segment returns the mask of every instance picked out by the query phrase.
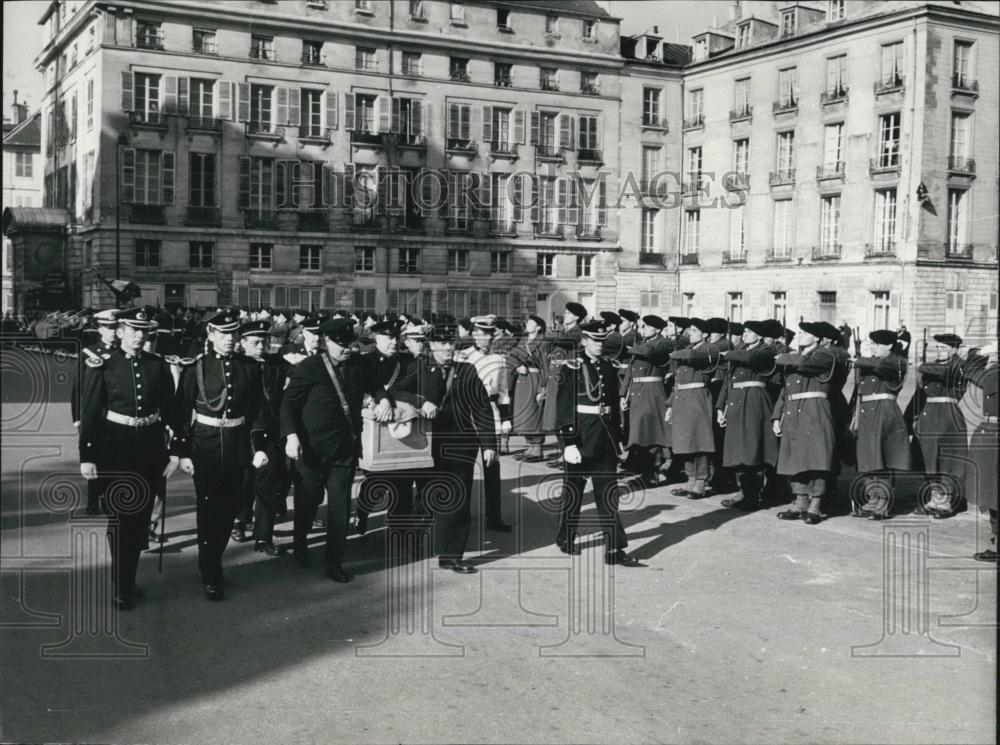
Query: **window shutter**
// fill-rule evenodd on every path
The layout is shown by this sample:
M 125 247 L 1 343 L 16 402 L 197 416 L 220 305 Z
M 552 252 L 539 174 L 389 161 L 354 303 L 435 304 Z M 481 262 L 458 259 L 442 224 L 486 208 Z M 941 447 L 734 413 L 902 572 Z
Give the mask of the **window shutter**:
M 603 115 L 599 115 L 596 119 L 596 141 L 597 149 L 603 150 L 603 134 L 604 128 L 603 119 Z
M 480 175 L 479 195 L 480 205 L 480 213 L 483 219 L 491 219 L 492 215 L 492 208 L 494 204 L 493 197 L 493 180 L 490 173 L 487 172 Z
M 288 304 L 294 309 L 299 307 L 301 302 L 301 297 L 300 288 L 296 287 L 288 287 Z
M 121 99 L 121 107 L 123 111 L 130 112 L 134 110 L 134 77 L 132 72 L 128 71 L 123 71 L 121 75 L 122 84 Z
M 538 145 L 540 137 L 540 116 L 539 112 L 530 112 L 530 145 Z
M 568 195 L 567 210 L 567 224 L 575 226 L 578 222 L 578 211 L 580 199 L 579 195 L 582 188 L 582 181 L 577 178 L 566 177 Z
M 568 187 L 569 185 L 568 179 L 564 177 L 557 178 L 557 192 L 558 222 L 561 226 L 567 224 Z
M 607 184 L 606 179 L 601 178 L 598 185 L 599 193 L 597 216 L 597 225 L 602 226 L 607 226 Z
M 213 113 L 218 119 L 228 120 L 232 120 L 232 96 L 231 83 L 228 81 L 216 80 L 213 85 Z
M 422 216 L 432 216 L 435 214 L 437 205 L 444 194 L 444 190 L 439 172 L 424 168 L 420 171 L 420 182 L 421 196 L 420 211 Z
M 378 119 L 378 132 L 386 132 L 390 131 L 390 117 L 391 115 L 389 103 L 389 99 L 384 96 L 378 96 L 376 100 L 376 104 Z
M 175 114 L 177 110 L 178 76 L 167 75 L 163 77 L 164 83 L 164 102 L 163 111 L 167 114 Z
M 523 219 L 523 182 L 524 174 L 520 173 L 515 173 L 510 177 L 513 182 L 513 204 L 512 215 L 514 223 L 520 223 Z
M 433 122 L 432 121 L 432 115 L 433 107 L 428 104 L 426 105 L 422 102 L 417 102 L 421 113 L 420 128 L 420 133 L 425 136 L 432 131 Z
M 480 315 L 479 298 L 479 292 L 473 289 L 469 291 L 469 316 L 474 317 Z
M 490 143 L 493 139 L 493 133 L 492 118 L 493 108 L 490 106 L 484 106 L 482 109 L 482 118 L 483 122 L 482 127 L 482 137 L 484 143 Z
M 401 99 L 395 97 L 391 99 L 391 131 L 394 133 L 398 133 L 402 131 L 401 122 Z
M 273 293 L 274 305 L 279 308 L 285 307 L 287 303 L 287 286 L 275 286 L 273 289 Z
M 333 308 L 337 305 L 336 296 L 336 287 L 324 287 L 325 307 L 329 308 Z
M 245 122 L 249 121 L 250 115 L 250 89 L 249 84 L 243 83 L 238 83 L 238 95 L 237 122 Z
M 354 163 L 344 163 L 344 206 L 350 209 L 353 208 L 354 196 L 354 189 L 355 167 Z
M 134 199 L 135 177 L 135 149 L 131 148 L 124 148 L 122 152 L 121 196 L 122 203 L 131 203 Z
M 460 136 L 460 121 L 459 106 L 456 104 L 448 104 L 447 133 L 447 139 L 458 139 Z
M 514 142 L 517 144 L 523 144 L 525 140 L 525 130 L 524 111 L 520 109 L 516 109 L 514 112 Z
M 325 125 L 328 130 L 335 130 L 338 128 L 338 110 L 337 106 L 338 98 L 338 94 L 336 91 L 328 90 L 323 92 L 323 106 L 325 114 Z
M 322 187 L 321 202 L 323 209 L 338 206 L 336 185 L 337 183 L 333 169 L 325 164 L 317 163 L 312 166 L 321 168 L 321 189 Z
M 275 164 L 275 183 L 276 207 L 280 209 L 289 207 L 287 185 L 291 169 L 287 166 L 291 161 L 279 160 Z
M 538 175 L 530 175 L 532 191 L 530 206 L 530 222 L 536 224 L 540 222 L 541 199 L 542 197 L 540 186 L 541 186 Z
M 187 115 L 189 111 L 189 78 L 185 77 L 180 77 L 178 80 L 178 101 L 177 105 L 178 113 L 183 115 Z
M 355 128 L 355 97 L 353 93 L 345 93 L 344 96 L 345 122 L 344 129 L 347 131 L 353 131 Z
M 374 210 L 375 214 L 388 214 L 389 194 L 389 183 L 392 178 L 393 174 L 388 172 L 385 167 L 380 166 L 375 169 L 377 203 Z
M 511 313 L 514 318 L 518 318 L 522 315 L 521 302 L 521 294 L 517 291 L 513 291 L 511 294 Z
M 289 92 L 288 88 L 282 87 L 276 87 L 276 98 L 275 109 L 276 113 L 275 120 L 276 125 L 288 125 L 288 104 Z
M 560 147 L 571 150 L 575 149 L 575 140 L 574 136 L 575 126 L 575 119 L 573 115 L 569 114 L 560 114 Z
M 300 125 L 300 111 L 301 91 L 297 88 L 290 88 L 288 94 L 288 126 L 297 127 Z
M 161 177 L 163 206 L 173 206 L 174 202 L 175 182 L 175 153 L 172 151 L 163 151 L 161 155 Z
M 240 157 L 239 170 L 239 190 L 238 205 L 239 209 L 244 210 L 249 209 L 250 203 L 250 158 L 246 156 Z
M 481 113 L 478 107 L 474 108 L 470 105 L 462 105 L 462 139 L 468 141 L 472 140 L 472 132 L 479 132 L 481 125 L 476 121 Z
M 388 303 L 387 312 L 396 312 L 398 307 L 398 290 L 389 290 L 388 295 Z

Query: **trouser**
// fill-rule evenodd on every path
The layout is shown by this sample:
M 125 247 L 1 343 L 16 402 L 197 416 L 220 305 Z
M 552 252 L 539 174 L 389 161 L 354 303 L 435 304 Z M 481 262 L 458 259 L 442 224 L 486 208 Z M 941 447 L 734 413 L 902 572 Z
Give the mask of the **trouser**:
M 733 469 L 735 473 L 737 482 L 743 499 L 753 502 L 759 501 L 764 485 L 764 477 L 762 467 L 758 466 L 738 466 Z
M 586 482 L 589 477 L 593 486 L 595 505 L 598 513 L 600 529 L 604 539 L 606 553 L 612 553 L 627 546 L 627 538 L 618 512 L 617 459 L 613 457 L 600 458 L 583 458 L 581 463 L 575 465 L 567 463 L 563 483 L 557 543 L 570 543 L 574 541 L 579 530 L 579 519 Z
M 286 484 L 288 480 L 283 454 L 278 454 L 272 459 L 272 453 L 268 453 L 269 462 L 255 471 L 254 490 L 255 503 L 253 519 L 254 523 L 254 532 L 253 536 L 255 541 L 272 542 L 273 538 L 276 514 L 287 493 Z
M 240 507 L 236 517 L 236 522 L 241 526 L 245 526 L 252 519 L 254 512 L 255 490 L 255 485 L 257 470 L 250 465 L 243 470 Z
M 795 498 L 795 509 L 802 512 L 807 509 L 812 512 L 819 513 L 822 498 L 826 492 L 832 473 L 825 471 L 806 471 L 793 474 L 789 480 L 790 488 Z
M 788 498 L 787 491 L 787 482 L 778 475 L 775 466 L 768 464 L 763 465 L 764 485 L 763 489 L 760 495 L 760 500 L 765 501 L 776 499 L 782 502 Z
M 302 489 L 296 488 L 295 500 L 293 552 L 301 555 L 308 550 L 308 534 L 324 496 L 325 489 L 327 502 L 326 536 L 325 545 L 326 550 L 325 563 L 328 569 L 338 569 L 342 567 L 346 547 L 351 505 L 351 495 L 355 473 L 355 466 L 326 464 L 318 467 L 304 464 L 300 461 L 296 464 Z
M 148 527 L 154 501 L 156 488 L 162 478 L 161 468 L 152 466 L 141 471 L 133 470 L 99 478 L 98 492 L 104 495 L 102 505 L 108 520 L 107 535 L 111 557 L 114 593 L 116 598 L 124 599 L 128 597 L 136 583 L 137 569 L 141 553 L 148 545 Z
M 545 434 L 530 434 L 524 435 L 526 442 L 530 445 L 535 445 L 540 446 L 544 445 L 545 439 Z
M 487 524 L 497 524 L 503 522 L 501 512 L 501 484 L 501 472 L 499 459 L 494 459 L 491 465 L 484 467 L 484 505 Z
M 997 543 L 998 529 L 998 509 L 989 509 L 989 517 L 991 529 L 991 542 L 995 548 Z
M 711 474 L 711 454 L 707 453 L 692 453 L 683 455 L 684 463 L 684 471 L 689 481 L 694 482 L 696 486 L 700 481 L 702 487 Z
M 199 456 L 197 451 L 192 458 L 195 470 L 194 481 L 196 496 L 196 516 L 199 551 L 199 566 L 204 584 L 218 585 L 223 583 L 222 557 L 230 539 L 233 523 L 242 505 L 244 468 L 243 464 L 238 462 L 228 463 L 218 455 L 210 456 Z
M 645 446 L 635 445 L 629 448 L 629 453 L 627 460 L 632 468 L 644 479 L 650 481 L 656 481 L 659 470 L 665 461 L 663 447 L 657 445 Z
M 404 515 L 412 515 L 414 511 L 414 476 L 412 472 L 401 473 L 387 472 L 374 472 L 367 474 L 362 482 L 357 505 L 358 516 L 366 516 L 376 511 L 387 510 L 389 516 Z
M 884 471 L 863 473 L 863 504 L 855 505 L 856 509 L 859 505 L 863 512 L 885 516 L 890 513 L 894 499 L 894 472 L 888 469 Z
M 471 495 L 474 477 L 475 459 L 474 455 L 467 458 L 436 458 L 434 468 L 418 479 L 420 495 L 423 507 L 434 515 L 434 529 L 435 549 L 441 560 L 461 560 L 466 547 L 471 526 Z
M 87 482 L 87 512 L 90 514 L 96 514 L 100 508 L 100 492 L 99 479 L 95 479 Z

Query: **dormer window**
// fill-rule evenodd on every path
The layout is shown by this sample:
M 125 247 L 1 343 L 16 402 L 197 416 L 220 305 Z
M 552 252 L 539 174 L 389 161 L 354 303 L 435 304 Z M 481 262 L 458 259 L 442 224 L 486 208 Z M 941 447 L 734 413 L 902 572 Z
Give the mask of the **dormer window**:
M 830 22 L 841 20 L 846 16 L 845 0 L 829 0 L 827 10 L 827 21 Z
M 786 37 L 795 35 L 797 28 L 797 18 L 795 8 L 783 11 L 781 18 L 781 36 Z
M 695 40 L 693 54 L 693 61 L 701 61 L 708 58 L 708 43 L 707 38 L 699 38 Z
M 741 49 L 750 45 L 750 21 L 738 25 L 737 32 L 736 48 Z
M 650 39 L 646 39 L 646 51 L 645 58 L 648 60 L 653 60 L 658 59 L 659 45 L 659 40 Z
M 559 18 L 555 15 L 547 15 L 545 19 L 545 34 L 548 36 L 557 36 L 559 33 Z
M 586 40 L 594 40 L 596 37 L 596 21 L 592 19 L 584 19 L 582 27 L 582 37 Z

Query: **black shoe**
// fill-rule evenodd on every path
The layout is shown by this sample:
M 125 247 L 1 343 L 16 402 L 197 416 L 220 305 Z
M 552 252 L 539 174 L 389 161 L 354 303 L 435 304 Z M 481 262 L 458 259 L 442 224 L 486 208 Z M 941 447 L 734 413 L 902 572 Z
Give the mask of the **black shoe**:
M 926 507 L 919 505 L 912 510 L 911 514 L 916 515 L 928 515 L 933 514 Z
M 796 510 L 785 510 L 777 513 L 777 518 L 783 520 L 801 520 L 803 517 L 803 512 Z
M 262 552 L 270 556 L 278 556 L 281 552 L 272 541 L 256 541 L 254 547 L 255 552 Z
M 311 555 L 308 550 L 305 551 L 293 551 L 293 557 L 300 567 L 305 568 L 311 568 L 313 565 Z
M 636 567 L 640 566 L 640 562 L 637 557 L 626 554 L 622 549 L 613 553 L 606 553 L 604 557 L 604 563 L 610 565 L 618 565 L 626 567 Z
M 133 600 L 129 597 L 118 597 L 120 598 L 115 598 L 114 603 L 116 610 L 121 611 L 130 611 L 133 607 Z
M 231 534 L 231 539 L 238 543 L 242 543 L 247 541 L 246 530 L 245 524 L 238 524 L 233 530 Z
M 499 519 L 498 521 L 489 521 L 487 524 L 487 529 L 492 531 L 499 532 L 509 533 L 513 531 L 513 527 Z
M 822 514 L 814 512 L 808 511 L 803 515 L 802 520 L 809 525 L 814 525 L 819 523 L 823 521 L 824 517 Z
M 876 521 L 882 521 L 890 518 L 890 515 L 884 513 L 874 512 L 867 512 L 866 516 L 869 520 Z
M 974 554 L 973 558 L 978 561 L 985 562 L 991 562 L 996 563 L 998 560 L 998 555 L 996 551 L 988 548 L 987 550 Z
M 220 585 L 206 584 L 205 587 L 206 598 L 212 601 L 220 601 L 224 599 L 224 593 L 223 589 Z
M 575 542 L 557 541 L 556 544 L 560 551 L 566 554 L 575 555 L 581 555 L 581 549 Z
M 155 523 L 151 523 L 148 532 L 148 537 L 149 541 L 154 542 L 159 542 L 159 537 Z
M 736 509 L 748 512 L 755 511 L 760 507 L 759 502 L 745 497 L 738 499 L 725 499 L 720 502 L 723 507 Z
M 559 469 L 565 467 L 564 459 L 560 458 L 555 460 L 549 460 L 546 464 L 547 467 L 555 469 Z
M 368 513 L 358 513 L 356 521 L 355 531 L 359 535 L 366 535 L 368 524 Z
M 326 571 L 327 578 L 339 583 L 348 583 L 354 580 L 354 575 L 348 572 L 341 567 L 328 567 Z
M 472 565 L 461 560 L 441 559 L 439 562 L 439 567 L 443 569 L 450 569 L 456 573 L 465 574 L 470 574 L 478 572 L 478 569 Z
M 956 514 L 950 510 L 935 509 L 931 514 L 933 519 L 940 520 L 947 519 L 954 516 Z

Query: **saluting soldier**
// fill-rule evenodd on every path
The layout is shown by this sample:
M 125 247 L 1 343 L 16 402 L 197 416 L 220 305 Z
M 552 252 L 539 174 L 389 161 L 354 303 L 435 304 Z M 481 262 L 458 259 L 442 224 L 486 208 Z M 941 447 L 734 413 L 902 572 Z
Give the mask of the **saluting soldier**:
M 72 389 L 71 404 L 71 415 L 74 427 L 80 428 L 80 389 L 83 367 L 88 359 L 95 361 L 108 359 L 118 344 L 117 331 L 119 309 L 106 309 L 94 314 L 93 318 L 99 338 L 95 343 L 81 347 L 78 360 L 80 364 Z M 87 482 L 88 496 L 86 510 L 87 515 L 98 515 L 100 508 L 99 480 L 93 479 Z
M 690 346 L 670 353 L 671 359 L 676 366 L 674 376 L 674 389 L 667 403 L 666 419 L 672 423 L 671 440 L 674 454 L 683 456 L 684 470 L 687 480 L 685 486 L 671 490 L 673 494 L 691 499 L 699 499 L 705 495 L 706 483 L 711 475 L 711 460 L 715 447 L 711 393 L 708 386 L 719 362 L 719 353 L 716 346 L 708 343 L 706 337 L 711 325 L 705 320 L 692 318 L 688 332 Z
M 958 335 L 951 333 L 935 334 L 928 350 L 933 359 L 918 366 L 918 385 L 908 408 L 908 413 L 913 423 L 914 444 L 919 466 L 925 474 L 926 486 L 918 494 L 917 514 L 931 514 L 934 518 L 943 519 L 952 516 L 962 505 L 968 445 L 968 431 L 965 417 L 959 404 L 965 392 L 965 380 L 962 372 L 963 362 L 957 353 L 963 342 Z
M 526 334 L 510 352 L 508 357 L 516 375 L 513 395 L 512 428 L 514 433 L 526 437 L 527 449 L 514 457 L 525 462 L 539 462 L 545 459 L 542 453 L 545 436 L 542 426 L 544 404 L 549 377 L 548 346 L 545 339 L 546 322 L 538 315 L 530 315 L 525 324 Z
M 896 332 L 882 329 L 870 332 L 870 354 L 854 360 L 853 364 L 861 372 L 856 410 L 857 452 L 857 469 L 864 479 L 864 496 L 867 503 L 860 506 L 858 512 L 872 520 L 880 520 L 889 517 L 893 500 L 894 471 L 909 470 L 911 463 L 908 429 L 897 402 L 898 394 L 904 384 L 907 367 L 906 359 L 898 353 Z
M 729 332 L 732 324 L 724 318 L 714 317 L 707 320 L 708 328 L 708 343 L 717 348 L 720 354 L 720 360 L 709 383 L 713 408 L 717 410 L 722 391 L 728 384 L 728 366 L 721 357 L 723 353 L 732 349 Z M 733 474 L 722 466 L 724 437 L 726 432 L 718 423 L 717 417 L 713 417 L 713 434 L 715 442 L 715 450 L 711 458 L 711 477 L 710 486 L 714 491 L 729 492 L 734 491 L 737 485 L 733 481 Z
M 580 325 L 587 316 L 587 310 L 581 303 L 570 302 L 565 305 L 562 327 L 550 349 L 549 362 L 549 378 L 553 380 L 557 376 L 562 365 L 569 359 L 575 359 L 577 348 L 581 338 Z M 546 391 L 546 397 L 543 410 L 543 429 L 547 432 L 558 433 L 556 397 L 556 386 L 549 386 Z M 557 453 L 547 464 L 550 468 L 563 468 L 563 461 L 561 453 Z
M 599 315 L 608 330 L 608 336 L 604 343 L 603 352 L 603 356 L 613 361 L 619 360 L 626 351 L 623 345 L 623 337 L 619 330 L 622 319 L 620 315 L 612 311 L 601 311 Z
M 234 520 L 241 506 L 244 470 L 252 465 L 264 465 L 268 456 L 261 450 L 253 451 L 252 446 L 258 438 L 252 430 L 260 428 L 257 421 L 262 395 L 262 376 L 259 363 L 234 352 L 240 324 L 236 313 L 226 308 L 206 319 L 209 350 L 195 358 L 181 373 L 178 394 L 181 429 L 180 442 L 184 456 L 180 470 L 193 475 L 196 498 L 196 516 L 199 552 L 199 567 L 207 598 L 214 601 L 224 599 L 222 557 L 230 539 Z
M 622 350 L 618 360 L 627 360 L 628 356 L 627 348 L 639 342 L 638 323 L 640 319 L 639 314 L 634 311 L 627 309 L 619 309 L 617 314 L 621 317 L 621 322 L 619 326 L 619 332 L 622 338 Z
M 630 347 L 631 361 L 625 376 L 620 405 L 627 423 L 629 459 L 647 487 L 656 487 L 659 483 L 659 471 L 665 460 L 665 451 L 670 445 L 666 424 L 667 397 L 664 380 L 670 360 L 671 344 L 659 334 L 667 323 L 661 317 L 651 314 L 643 317 L 638 324 L 639 341 Z
M 762 338 L 765 327 L 763 322 L 747 321 L 743 326 L 740 348 L 723 352 L 722 357 L 729 367 L 726 384 L 722 389 L 716 406 L 718 425 L 724 429 L 722 466 L 735 471 L 740 492 L 739 499 L 724 499 L 721 505 L 748 511 L 758 510 L 765 481 L 765 466 L 774 467 L 777 461 L 778 442 L 771 425 L 772 402 L 766 390 L 766 379 L 775 369 L 775 352 L 772 346 L 763 344 Z
M 350 515 L 352 486 L 361 450 L 362 412 L 364 396 L 370 395 L 375 403 L 375 420 L 381 423 L 392 419 L 392 401 L 385 389 L 380 385 L 369 360 L 359 356 L 351 357 L 351 346 L 357 339 L 350 319 L 337 318 L 325 321 L 317 328 L 324 347 L 321 352 L 302 361 L 292 369 L 281 405 L 281 434 L 285 439 L 285 452 L 295 463 L 300 478 L 295 493 L 294 537 L 293 554 L 300 566 L 311 567 L 312 561 L 308 546 L 308 534 L 325 491 L 327 499 L 326 544 L 326 576 L 337 582 L 348 583 L 354 578 L 343 566 Z
M 580 548 L 574 543 L 579 530 L 579 518 L 586 481 L 591 480 L 605 544 L 604 563 L 632 567 L 640 565 L 638 559 L 626 553 L 627 539 L 618 511 L 617 478 L 617 463 L 622 444 L 620 409 L 620 394 L 616 367 L 601 355 L 608 330 L 602 321 L 592 321 L 580 327 L 582 354 L 562 365 L 557 382 L 557 418 L 560 442 L 564 450 L 565 471 L 560 519 L 556 542 L 561 551 L 568 554 L 580 554 Z
M 173 380 L 166 363 L 159 355 L 143 352 L 144 341 L 154 327 L 151 308 L 128 309 L 117 316 L 119 345 L 99 356 L 85 356 L 80 388 L 79 430 L 80 470 L 87 482 L 98 481 L 97 492 L 104 495 L 103 508 L 109 519 L 107 532 L 111 555 L 115 605 L 122 610 L 129 610 L 140 591 L 135 583 L 140 553 L 147 544 L 147 529 L 156 493 L 162 479 L 168 478 L 179 466 L 179 458 L 167 441 L 165 429 L 168 425 L 176 433 L 178 419 L 175 407 Z
M 996 550 L 998 527 L 998 439 L 1000 435 L 1000 418 L 998 408 L 1000 397 L 998 390 L 998 344 L 994 341 L 977 350 L 970 350 L 963 366 L 963 372 L 967 381 L 981 390 L 981 417 L 969 441 L 969 454 L 971 463 L 967 471 L 967 494 L 973 495 L 980 511 L 988 512 L 991 529 L 990 547 L 973 555 L 976 560 L 998 564 L 998 555 Z

